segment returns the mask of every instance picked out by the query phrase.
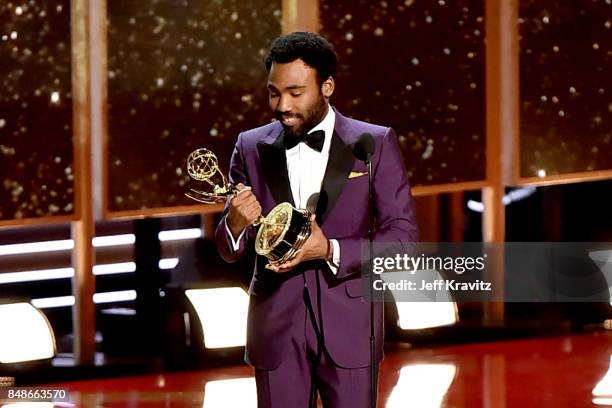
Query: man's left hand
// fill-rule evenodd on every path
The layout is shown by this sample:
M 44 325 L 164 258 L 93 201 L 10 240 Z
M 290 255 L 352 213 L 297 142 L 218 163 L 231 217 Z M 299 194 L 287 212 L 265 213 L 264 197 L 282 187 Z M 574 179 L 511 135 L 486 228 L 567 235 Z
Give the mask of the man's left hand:
M 288 272 L 295 268 L 299 263 L 312 260 L 321 259 L 325 259 L 328 255 L 329 244 L 327 238 L 317 223 L 314 213 L 310 218 L 311 222 L 311 231 L 310 235 L 304 243 L 301 249 L 298 251 L 296 256 L 290 260 L 280 263 L 270 261 L 266 266 L 266 268 L 278 273 L 283 273 Z

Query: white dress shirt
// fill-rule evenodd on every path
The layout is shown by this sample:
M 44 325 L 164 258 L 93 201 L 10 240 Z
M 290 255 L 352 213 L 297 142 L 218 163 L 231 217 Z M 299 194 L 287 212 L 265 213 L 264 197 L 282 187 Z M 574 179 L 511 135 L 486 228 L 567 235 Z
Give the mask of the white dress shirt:
M 335 125 L 335 112 L 329 105 L 327 114 L 320 123 L 311 129 L 308 133 L 320 130 L 324 130 L 325 136 L 322 152 L 318 152 L 302 142 L 290 149 L 286 150 L 287 172 L 295 207 L 299 209 L 307 209 L 314 213 L 316 207 L 318 195 L 321 189 L 328 161 L 332 137 Z M 333 249 L 333 259 L 328 264 L 332 272 L 336 275 L 340 260 L 340 248 L 336 239 L 330 239 Z M 238 249 L 239 243 L 243 236 L 244 230 L 235 241 L 226 223 L 226 229 L 232 243 L 234 251 Z

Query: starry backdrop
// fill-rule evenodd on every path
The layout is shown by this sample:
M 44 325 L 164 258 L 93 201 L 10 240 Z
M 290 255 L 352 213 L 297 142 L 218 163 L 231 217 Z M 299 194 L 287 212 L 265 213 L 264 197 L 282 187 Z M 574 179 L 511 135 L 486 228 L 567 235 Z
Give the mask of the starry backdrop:
M 281 1 L 253 0 L 154 0 L 130 1 L 108 0 L 108 48 L 109 210 L 114 211 L 192 204 L 183 194 L 192 183 L 185 171 L 186 156 L 197 147 L 208 147 L 218 154 L 222 171 L 227 172 L 231 150 L 239 132 L 271 121 L 265 88 L 266 75 L 262 61 L 271 40 L 280 34 Z M 341 61 L 333 104 L 345 115 L 396 128 L 404 158 L 414 186 L 481 180 L 485 178 L 485 43 L 484 0 L 388 0 L 320 0 L 321 32 L 335 44 Z M 573 2 L 521 0 L 519 17 L 520 49 L 521 175 L 526 177 L 612 169 L 612 79 L 610 63 L 612 55 L 612 0 L 581 0 Z M 73 214 L 72 135 L 72 107 L 70 59 L 70 5 L 68 0 L 21 0 L 0 3 L 0 210 L 0 220 Z
M 109 209 L 113 211 L 132 210 L 194 203 L 183 195 L 191 183 L 185 169 L 187 154 L 199 147 L 205 147 L 216 152 L 222 170 L 227 174 L 231 152 L 238 134 L 246 129 L 270 122 L 272 116 L 269 110 L 265 88 L 266 74 L 263 62 L 269 44 L 281 31 L 281 0 L 210 0 L 156 0 L 138 1 L 108 0 L 108 6 L 109 162 Z
M 0 220 L 30 218 L 58 215 L 68 215 L 73 213 L 73 187 L 71 65 L 70 19 L 70 2 L 66 0 L 31 0 L 14 2 L 6 1 L 0 3 Z
M 543 0 L 521 0 L 519 25 L 520 35 L 520 91 L 521 95 L 520 118 L 520 135 L 521 154 L 520 173 L 522 177 L 542 176 L 576 172 L 612 169 L 612 0 L 587 0 L 565 1 Z
M 450 0 L 428 1 L 411 0 L 383 1 L 357 0 L 320 0 L 322 32 L 336 46 L 340 61 L 336 92 L 333 102 L 341 112 L 353 117 L 393 127 L 397 131 L 405 162 L 413 185 L 425 185 L 484 180 L 485 176 L 485 107 L 484 0 Z

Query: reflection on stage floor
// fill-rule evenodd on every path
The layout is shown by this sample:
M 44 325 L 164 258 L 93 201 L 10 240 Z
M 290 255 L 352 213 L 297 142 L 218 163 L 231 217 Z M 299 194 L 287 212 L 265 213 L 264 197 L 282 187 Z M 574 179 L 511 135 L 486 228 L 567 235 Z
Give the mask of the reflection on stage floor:
M 612 406 L 612 334 L 601 332 L 579 335 L 514 340 L 475 344 L 413 349 L 397 347 L 388 351 L 381 369 L 379 407 L 393 408 L 408 407 L 430 408 L 439 407 L 556 407 Z M 256 408 L 255 387 L 251 369 L 245 365 L 196 371 L 164 373 L 129 377 L 71 382 L 52 385 L 66 387 L 70 390 L 71 403 L 57 406 L 133 407 L 137 406 L 225 408 Z

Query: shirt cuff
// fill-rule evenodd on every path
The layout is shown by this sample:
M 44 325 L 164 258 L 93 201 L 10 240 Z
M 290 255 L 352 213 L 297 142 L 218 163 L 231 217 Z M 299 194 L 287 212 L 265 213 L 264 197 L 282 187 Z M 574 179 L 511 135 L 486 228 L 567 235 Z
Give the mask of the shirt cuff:
M 239 235 L 237 239 L 234 239 L 234 238 L 227 224 L 227 219 L 226 217 L 224 221 L 225 223 L 225 227 L 227 234 L 229 237 L 232 244 L 232 248 L 234 252 L 238 251 L 239 249 L 240 242 L 244 234 L 246 229 L 243 229 L 241 233 Z
M 340 261 L 340 247 L 338 241 L 335 239 L 331 239 L 330 241 L 332 245 L 333 249 L 332 261 L 327 261 L 327 263 L 331 271 L 334 275 L 337 275 L 338 270 Z

